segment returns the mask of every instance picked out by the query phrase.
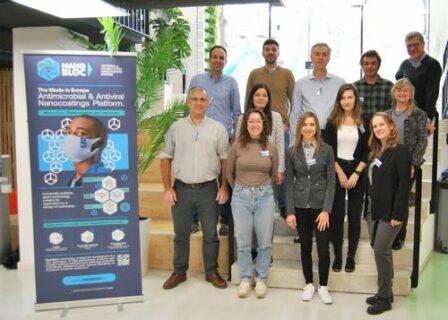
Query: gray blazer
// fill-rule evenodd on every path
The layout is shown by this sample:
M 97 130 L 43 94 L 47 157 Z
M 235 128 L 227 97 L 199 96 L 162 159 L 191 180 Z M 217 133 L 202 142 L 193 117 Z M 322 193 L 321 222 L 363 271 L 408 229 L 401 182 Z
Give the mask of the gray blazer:
M 312 165 L 308 167 L 303 149 L 301 146 L 295 155 L 290 154 L 286 162 L 286 204 L 287 214 L 295 214 L 295 208 L 306 208 L 321 209 L 330 213 L 332 208 L 335 191 L 335 165 L 333 151 L 331 147 L 325 143 L 321 143 L 315 156 L 316 164 Z

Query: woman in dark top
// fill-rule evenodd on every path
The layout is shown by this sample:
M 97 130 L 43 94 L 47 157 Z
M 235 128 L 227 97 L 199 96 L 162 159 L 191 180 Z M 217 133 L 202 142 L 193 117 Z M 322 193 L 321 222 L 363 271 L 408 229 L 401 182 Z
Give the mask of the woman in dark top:
M 330 221 L 330 227 L 335 257 L 332 267 L 333 271 L 338 272 L 342 269 L 342 253 L 344 218 L 346 213 L 348 217 L 348 249 L 345 267 L 345 272 L 353 272 L 355 268 L 355 258 L 360 236 L 360 224 L 365 191 L 365 169 L 369 152 L 368 143 L 368 130 L 362 115 L 361 107 L 356 88 L 351 84 L 344 84 L 339 89 L 334 107 L 327 123 L 324 139 L 333 149 L 335 158 L 336 182 L 336 189 Z
M 324 143 L 320 138 L 320 130 L 317 115 L 311 112 L 305 112 L 298 120 L 294 147 L 290 148 L 289 156 L 286 165 L 287 172 L 286 176 L 287 224 L 291 227 L 297 229 L 301 239 L 301 261 L 306 285 L 303 289 L 302 296 L 302 301 L 311 301 L 314 295 L 315 289 L 313 283 L 312 245 L 313 231 L 316 237 L 318 256 L 319 281 L 318 294 L 323 304 L 332 304 L 332 298 L 327 287 L 330 263 L 329 249 L 330 233 L 329 229 L 330 215 L 335 189 L 335 168 L 333 152 L 330 146 Z
M 411 167 L 411 158 L 407 148 L 399 143 L 398 133 L 394 122 L 390 115 L 384 112 L 380 112 L 373 115 L 370 126 L 372 132 L 368 142 L 371 150 L 369 156 L 367 194 L 367 221 L 369 225 L 369 234 L 374 253 L 378 277 L 378 290 L 376 295 L 367 298 L 366 302 L 370 305 L 366 312 L 370 314 L 379 314 L 391 309 L 391 303 L 393 298 L 392 291 L 393 266 L 392 253 L 392 243 L 402 227 L 402 222 L 408 217 L 408 201 Z

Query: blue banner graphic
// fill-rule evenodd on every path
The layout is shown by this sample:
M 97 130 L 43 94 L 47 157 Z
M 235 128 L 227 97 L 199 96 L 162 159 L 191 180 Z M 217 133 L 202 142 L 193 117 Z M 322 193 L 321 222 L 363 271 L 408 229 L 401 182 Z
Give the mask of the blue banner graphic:
M 24 55 L 30 145 L 36 284 L 36 303 L 41 304 L 79 300 L 136 296 L 142 296 L 139 239 L 137 161 L 135 100 L 136 60 L 134 55 L 102 55 L 79 52 L 67 54 L 44 52 Z

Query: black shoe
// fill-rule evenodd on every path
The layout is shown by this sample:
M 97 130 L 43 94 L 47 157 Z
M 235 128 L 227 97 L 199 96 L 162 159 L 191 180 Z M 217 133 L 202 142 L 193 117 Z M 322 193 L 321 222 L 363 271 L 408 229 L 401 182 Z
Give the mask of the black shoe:
M 340 272 L 342 268 L 342 259 L 338 257 L 337 256 L 334 260 L 333 264 L 332 265 L 332 270 L 335 272 Z
M 381 314 L 382 313 L 386 311 L 391 310 L 392 307 L 391 302 L 389 298 L 385 298 L 377 297 L 377 298 L 376 302 L 367 308 L 367 313 L 373 315 Z
M 403 248 L 405 242 L 402 240 L 398 240 L 396 239 L 393 244 L 392 247 L 393 250 L 399 250 Z
M 345 272 L 347 272 L 349 273 L 354 271 L 355 269 L 355 262 L 354 258 L 350 257 L 347 257 L 345 267 Z
M 193 222 L 190 228 L 190 233 L 192 234 L 197 232 L 200 231 L 200 227 L 198 222 Z
M 229 232 L 229 226 L 226 224 L 221 223 L 221 225 L 219 231 L 219 235 L 224 236 L 228 236 Z
M 293 243 L 300 243 L 300 237 L 299 236 L 295 236 L 293 240 Z
M 365 302 L 370 305 L 371 305 L 375 304 L 378 300 L 379 297 L 377 295 L 371 296 L 365 299 L 367 300 Z M 394 298 L 393 293 L 390 299 L 391 304 L 392 303 L 394 302 Z

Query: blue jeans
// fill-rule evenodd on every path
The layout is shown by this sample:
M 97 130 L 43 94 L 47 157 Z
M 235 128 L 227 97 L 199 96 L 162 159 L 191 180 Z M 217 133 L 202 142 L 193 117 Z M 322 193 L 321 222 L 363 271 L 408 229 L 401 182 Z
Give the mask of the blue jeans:
M 235 222 L 236 234 L 238 249 L 238 263 L 241 280 L 250 280 L 252 277 L 252 258 L 251 254 L 252 240 L 252 234 L 255 228 L 256 237 L 258 245 L 257 250 L 256 267 L 256 278 L 263 281 L 267 280 L 272 252 L 272 236 L 274 220 L 275 204 L 272 185 L 270 184 L 264 186 L 254 187 L 244 187 L 236 184 L 233 189 L 232 204 L 231 202 L 233 217 Z

